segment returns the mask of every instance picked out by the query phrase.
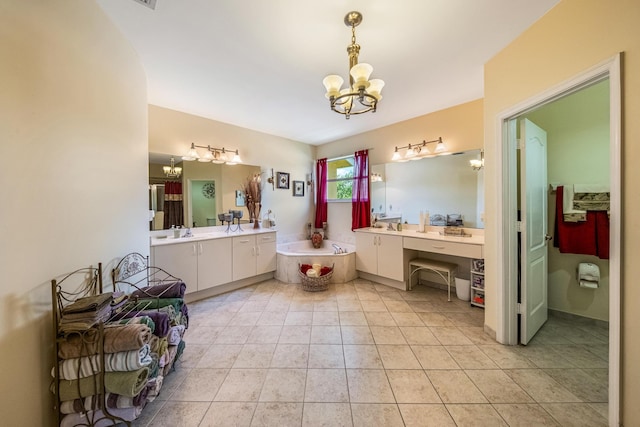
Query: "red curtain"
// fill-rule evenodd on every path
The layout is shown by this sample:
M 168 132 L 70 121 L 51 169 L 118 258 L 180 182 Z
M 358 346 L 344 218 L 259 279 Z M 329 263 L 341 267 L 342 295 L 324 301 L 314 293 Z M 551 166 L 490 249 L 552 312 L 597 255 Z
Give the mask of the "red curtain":
M 327 180 L 328 174 L 327 163 L 327 159 L 325 158 L 317 160 L 316 165 L 317 188 L 316 195 L 316 205 L 315 228 L 322 228 L 323 222 L 327 222 Z
M 356 229 L 370 226 L 370 202 L 369 193 L 370 195 L 369 181 L 368 149 L 355 152 L 354 174 L 352 196 L 352 231 Z
M 164 221 L 163 228 L 168 229 L 173 225 L 178 226 L 184 225 L 183 202 L 182 183 L 179 182 L 165 181 L 164 206 Z

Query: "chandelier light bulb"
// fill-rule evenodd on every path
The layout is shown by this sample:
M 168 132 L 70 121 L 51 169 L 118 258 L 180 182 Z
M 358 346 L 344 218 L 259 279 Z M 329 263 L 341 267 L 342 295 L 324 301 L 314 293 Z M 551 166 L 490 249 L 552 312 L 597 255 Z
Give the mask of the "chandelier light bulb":
M 193 143 L 192 143 L 190 148 L 186 155 L 181 158 L 184 160 L 191 161 L 198 160 L 200 157 L 195 148 L 195 144 Z
M 379 101 L 382 99 L 381 93 L 383 86 L 384 88 L 385 83 L 383 80 L 379 79 L 373 79 L 369 81 L 369 86 L 366 91 L 367 91 L 367 93 L 373 96 Z
M 214 160 L 214 156 L 212 151 L 211 150 L 210 146 L 208 146 L 207 149 L 206 153 L 201 157 L 198 160 L 198 161 L 203 162 L 211 162 Z
M 360 63 L 353 66 L 350 71 L 350 74 L 354 81 L 353 86 L 354 89 L 357 90 L 362 87 L 367 88 L 369 87 L 369 78 L 373 71 L 373 67 L 367 63 Z
M 337 75 L 328 75 L 323 79 L 323 83 L 327 91 L 325 95 L 327 99 L 340 96 L 341 88 L 344 82 L 343 78 Z

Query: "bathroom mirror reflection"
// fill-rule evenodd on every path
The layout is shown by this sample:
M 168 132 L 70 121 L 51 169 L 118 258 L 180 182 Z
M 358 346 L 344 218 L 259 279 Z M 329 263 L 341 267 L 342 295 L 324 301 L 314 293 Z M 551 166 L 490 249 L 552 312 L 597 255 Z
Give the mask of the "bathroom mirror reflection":
M 150 215 L 150 230 L 157 230 L 166 229 L 174 225 L 197 227 L 217 225 L 223 225 L 217 215 L 235 209 L 243 212 L 241 222 L 249 222 L 249 215 L 246 206 L 238 206 L 236 190 L 240 190 L 245 179 L 250 176 L 261 171 L 260 166 L 241 164 L 234 165 L 214 164 L 209 162 L 183 161 L 179 156 L 175 156 L 175 166 L 182 168 L 180 177 L 167 177 L 163 171 L 163 167 L 170 164 L 171 155 L 149 153 L 149 207 L 154 213 Z M 175 186 L 171 183 L 180 183 L 182 197 L 176 196 L 165 196 L 165 192 L 175 192 Z M 170 203 L 165 203 L 165 199 L 174 199 Z M 183 224 L 174 224 L 181 220 Z M 179 210 L 178 214 L 172 210 Z
M 396 222 L 400 221 L 414 224 L 418 224 L 420 211 L 428 211 L 431 217 L 437 214 L 461 214 L 465 228 L 484 228 L 483 214 L 484 210 L 484 196 L 483 189 L 484 169 L 474 170 L 470 165 L 470 160 L 480 158 L 480 150 L 471 150 L 466 152 L 405 162 L 396 162 L 370 166 L 371 174 L 379 174 L 382 181 L 371 181 L 371 207 L 375 216 L 384 221 Z

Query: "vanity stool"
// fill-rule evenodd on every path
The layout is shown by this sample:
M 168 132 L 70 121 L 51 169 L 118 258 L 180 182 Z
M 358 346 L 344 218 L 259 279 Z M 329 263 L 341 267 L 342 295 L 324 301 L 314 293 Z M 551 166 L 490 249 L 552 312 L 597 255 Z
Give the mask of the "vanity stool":
M 444 280 L 448 287 L 448 301 L 451 301 L 451 285 L 454 279 L 454 274 L 458 267 L 458 264 L 421 258 L 416 258 L 409 261 L 409 267 L 408 290 L 412 290 L 413 282 L 412 277 L 414 273 L 418 272 L 421 270 L 430 270 L 437 274 Z

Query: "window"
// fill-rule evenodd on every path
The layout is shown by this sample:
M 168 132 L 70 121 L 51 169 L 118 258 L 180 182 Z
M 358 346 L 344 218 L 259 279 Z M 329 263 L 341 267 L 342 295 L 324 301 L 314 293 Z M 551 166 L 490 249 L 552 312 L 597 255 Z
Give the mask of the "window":
M 328 201 L 351 201 L 352 196 L 354 169 L 354 156 L 349 156 L 328 160 L 327 164 L 328 166 L 327 185 L 327 197 Z

